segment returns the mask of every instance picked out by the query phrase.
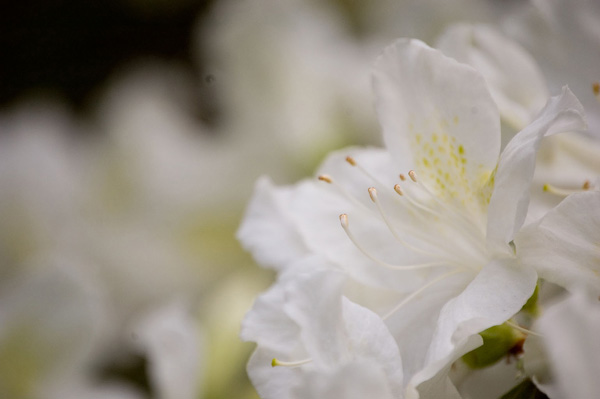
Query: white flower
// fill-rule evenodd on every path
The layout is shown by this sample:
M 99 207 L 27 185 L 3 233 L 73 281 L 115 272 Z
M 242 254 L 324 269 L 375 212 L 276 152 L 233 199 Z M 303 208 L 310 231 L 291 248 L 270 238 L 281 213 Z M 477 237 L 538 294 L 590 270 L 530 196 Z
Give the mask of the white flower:
M 597 300 L 583 294 L 582 290 L 574 294 L 548 308 L 535 325 L 535 329 L 541 333 L 541 337 L 530 337 L 526 345 L 526 350 L 532 351 L 533 356 L 527 351 L 525 357 L 525 370 L 530 373 L 534 373 L 532 377 L 537 386 L 552 399 L 564 399 L 568 398 L 587 399 L 597 398 L 600 387 L 600 342 L 598 338 L 600 331 L 600 305 Z
M 524 46 L 536 58 L 548 81 L 551 89 L 555 90 L 567 83 L 583 104 L 586 112 L 591 134 L 597 138 L 600 137 L 600 106 L 598 102 L 600 94 L 598 67 L 600 56 L 597 49 L 600 45 L 600 30 L 597 22 L 600 17 L 600 6 L 598 2 L 584 0 L 562 1 L 542 1 L 536 0 L 531 2 L 528 11 L 517 15 L 503 24 L 504 31 Z
M 581 105 L 568 89 L 551 99 L 536 119 L 513 139 L 500 156 L 500 116 L 482 76 L 471 67 L 457 62 L 415 40 L 401 40 L 386 49 L 376 66 L 374 80 L 378 112 L 387 149 L 352 149 L 331 155 L 320 169 L 320 182 L 307 181 L 291 188 L 275 189 L 265 180 L 258 183 L 257 192 L 239 232 L 240 240 L 265 264 L 291 273 L 302 268 L 294 261 L 314 252 L 320 254 L 350 277 L 347 295 L 381 315 L 397 340 L 402 357 L 405 385 L 417 387 L 422 395 L 434 395 L 451 386 L 444 372 L 453 361 L 478 343 L 476 333 L 505 321 L 517 313 L 534 290 L 537 279 L 534 269 L 517 261 L 512 241 L 525 219 L 537 148 L 544 135 L 579 129 L 583 126 Z M 339 213 L 343 230 L 332 221 Z
M 300 0 L 234 0 L 219 2 L 211 13 L 210 24 L 203 25 L 199 37 L 205 52 L 201 55 L 215 76 L 213 86 L 225 117 L 221 127 L 224 133 L 244 138 L 243 149 L 261 153 L 260 160 L 273 160 L 273 172 L 278 177 L 302 167 L 310 173 L 326 151 L 345 145 L 353 139 L 363 140 L 377 127 L 368 103 L 369 83 L 368 79 L 369 57 L 364 56 L 364 46 L 353 40 L 344 29 L 343 22 L 327 2 L 308 2 Z

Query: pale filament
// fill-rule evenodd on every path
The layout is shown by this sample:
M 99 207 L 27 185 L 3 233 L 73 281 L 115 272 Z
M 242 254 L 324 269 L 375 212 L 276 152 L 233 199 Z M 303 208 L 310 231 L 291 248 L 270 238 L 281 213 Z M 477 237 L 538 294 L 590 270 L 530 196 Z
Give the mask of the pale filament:
M 353 157 L 347 155 L 346 160 L 350 165 L 355 167 L 359 169 L 363 174 L 377 184 L 383 186 L 387 185 L 384 183 L 369 172 L 363 167 L 358 163 L 356 161 Z
M 474 221 L 468 218 L 461 212 L 454 207 L 450 206 L 439 199 L 438 196 L 431 192 L 428 187 L 417 179 L 415 170 L 409 171 L 409 175 L 418 188 L 445 210 L 449 213 L 449 216 L 453 216 L 455 221 L 461 224 L 469 233 L 479 247 L 479 249 L 485 251 L 485 247 L 480 239 L 484 233 L 474 222 Z M 438 213 L 437 213 L 438 217 L 443 217 Z
M 378 185 L 385 186 L 385 184 L 375 177 L 368 171 L 357 162 L 356 159 L 348 155 L 345 160 L 352 166 L 358 168 L 360 172 L 364 174 L 368 178 Z M 430 221 L 423 217 L 420 213 L 411 206 L 404 201 L 399 201 L 400 204 L 408 210 L 414 213 L 420 218 L 423 223 L 427 223 Z M 422 235 L 421 232 L 417 232 L 410 228 L 412 234 L 417 237 L 424 242 L 428 242 L 427 237 Z M 397 240 L 398 236 L 391 228 L 386 217 L 382 214 L 384 220 L 392 232 L 392 233 Z M 415 180 L 414 171 L 410 171 L 409 174 L 410 178 Z M 406 177 L 402 174 L 400 174 L 400 180 L 406 180 Z M 447 252 L 451 252 L 451 248 L 446 248 Z M 401 243 L 405 242 L 404 240 L 398 239 Z M 423 254 L 423 249 L 419 251 Z M 438 217 L 442 217 L 442 216 L 438 214 Z M 416 250 L 414 247 L 410 249 Z M 432 253 L 428 252 L 429 256 Z M 380 211 L 381 214 L 381 208 Z
M 350 201 L 356 205 L 363 208 L 369 212 L 371 211 L 366 205 L 361 202 L 351 194 L 342 186 L 335 181 L 331 176 L 327 175 L 319 175 L 317 180 L 323 181 L 334 186 L 340 193 Z
M 415 291 L 402 300 L 402 301 L 391 310 L 381 317 L 384 321 L 386 320 L 399 310 L 405 305 L 416 297 L 428 288 L 440 282 L 453 275 L 469 271 L 466 269 L 457 269 L 453 271 L 442 275 L 432 280 Z
M 272 367 L 280 366 L 289 367 L 298 367 L 308 363 L 312 362 L 312 358 L 310 358 L 298 361 L 287 362 L 281 361 L 275 358 L 273 358 L 271 364 Z
M 391 224 L 377 196 L 377 192 L 375 188 L 371 187 L 368 191 L 372 201 L 375 203 L 380 213 L 382 218 L 390 231 L 396 240 L 406 247 L 414 251 L 427 255 L 431 255 L 431 252 L 425 250 L 420 248 L 416 247 L 400 237 L 395 229 Z
M 543 335 L 527 329 L 509 320 L 508 319 L 505 323 L 515 329 L 525 334 L 530 335 L 541 337 L 543 337 Z
M 560 188 L 550 184 L 544 184 L 543 190 L 552 194 L 565 197 L 571 194 L 577 193 L 590 190 L 595 188 L 590 184 L 590 182 L 586 180 L 580 189 L 570 189 Z
M 394 189 L 400 196 L 406 200 L 399 202 L 408 212 L 418 218 L 424 226 L 431 222 L 431 220 L 427 218 L 425 212 L 431 213 L 435 211 L 425 207 L 417 202 L 403 191 L 397 183 L 394 187 Z M 434 245 L 438 248 L 443 248 L 447 254 L 455 253 L 453 250 L 446 242 L 442 241 Z M 430 242 L 429 238 L 420 231 L 416 231 L 410 227 L 413 235 L 425 242 Z M 443 220 L 443 215 L 438 213 L 433 215 Z M 411 224 L 408 224 L 404 227 L 411 226 Z
M 442 262 L 438 261 L 419 264 L 405 265 L 396 265 L 385 262 L 377 258 L 370 253 L 362 246 L 358 242 L 354 236 L 349 229 L 349 225 L 348 218 L 347 214 L 341 214 L 339 218 L 340 218 L 341 225 L 348 237 L 352 242 L 363 254 L 376 263 L 382 266 L 392 270 L 416 270 L 429 268 L 439 266 L 447 266 L 449 262 L 446 261 Z

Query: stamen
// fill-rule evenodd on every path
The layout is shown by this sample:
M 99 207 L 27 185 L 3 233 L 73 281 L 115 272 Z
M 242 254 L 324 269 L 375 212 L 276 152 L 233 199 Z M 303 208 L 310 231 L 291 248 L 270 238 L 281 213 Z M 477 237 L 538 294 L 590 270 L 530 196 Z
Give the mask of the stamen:
M 403 306 L 416 297 L 428 288 L 435 284 L 436 284 L 453 275 L 465 272 L 469 270 L 463 269 L 457 269 L 453 271 L 442 275 L 434 279 L 423 286 L 405 298 L 395 307 L 383 316 L 381 318 L 385 321 L 386 320 L 395 313 L 403 307 Z
M 343 187 L 335 182 L 332 177 L 326 174 L 318 175 L 318 180 L 323 181 L 334 186 L 341 194 L 356 205 L 370 212 L 370 209 L 351 194 Z
M 399 173 L 399 177 L 401 181 L 405 181 L 406 179 L 405 175 L 401 173 L 400 175 Z
M 463 212 L 455 208 L 452 204 L 441 201 L 439 197 L 429 190 L 422 182 L 417 180 L 416 173 L 412 170 L 408 173 L 421 191 L 430 198 L 444 210 L 448 212 L 448 214 L 444 216 L 439 212 L 428 206 L 424 205 L 423 201 L 415 200 L 409 192 L 406 196 L 411 203 L 416 207 L 424 211 L 428 212 L 441 219 L 447 216 L 451 216 L 456 222 L 461 224 L 474 240 L 474 242 L 477 242 L 480 249 L 485 252 L 485 246 L 480 239 L 482 236 L 482 229 L 471 219 L 466 217 Z
M 275 358 L 273 358 L 271 363 L 272 367 L 280 366 L 289 367 L 297 367 L 312 362 L 312 359 L 310 358 L 298 361 L 291 362 L 287 362 L 281 361 Z
M 592 85 L 592 89 L 594 94 L 598 99 L 600 96 L 600 82 L 594 82 Z
M 380 180 L 374 176 L 370 173 L 357 162 L 356 161 L 352 156 L 347 156 L 345 159 L 351 166 L 356 167 L 367 177 L 374 182 L 382 186 L 386 185 Z
M 394 265 L 383 261 L 377 258 L 371 254 L 365 249 L 360 245 L 350 230 L 349 227 L 348 214 L 341 214 L 339 217 L 341 225 L 348 237 L 356 247 L 360 251 L 366 256 L 374 262 L 382 266 L 392 270 L 416 270 L 434 267 L 439 266 L 448 266 L 449 262 L 448 261 L 440 262 L 441 261 L 409 265 Z
M 591 184 L 589 180 L 587 180 L 583 183 L 582 188 L 582 190 L 589 190 L 591 188 Z
M 333 181 L 332 178 L 328 175 L 320 175 L 319 177 L 318 175 L 318 180 L 323 181 L 330 184 L 334 182 Z
M 571 194 L 578 193 L 582 191 L 586 191 L 590 189 L 591 185 L 589 181 L 586 181 L 583 185 L 581 189 L 570 189 L 560 188 L 547 183 L 543 187 L 543 191 L 548 192 L 552 194 L 565 197 Z
M 420 253 L 431 256 L 431 252 L 424 250 L 413 245 L 409 243 L 399 236 L 395 229 L 390 222 L 379 201 L 377 195 L 377 190 L 373 187 L 368 189 L 371 199 L 376 205 L 381 216 L 383 220 L 394 237 L 398 241 L 407 248 Z
M 377 203 L 377 193 L 375 188 L 374 187 L 370 187 L 368 190 L 371 200 L 375 203 Z
M 417 182 L 416 172 L 413 170 L 411 170 L 408 172 L 409 176 L 413 182 Z
M 530 335 L 541 337 L 543 337 L 543 335 L 527 329 L 523 327 L 522 327 L 515 323 L 509 320 L 508 319 L 505 323 L 512 327 L 513 328 L 525 334 Z
M 403 196 L 403 190 L 402 192 L 401 188 L 399 184 L 397 184 L 394 186 L 394 190 L 401 196 Z

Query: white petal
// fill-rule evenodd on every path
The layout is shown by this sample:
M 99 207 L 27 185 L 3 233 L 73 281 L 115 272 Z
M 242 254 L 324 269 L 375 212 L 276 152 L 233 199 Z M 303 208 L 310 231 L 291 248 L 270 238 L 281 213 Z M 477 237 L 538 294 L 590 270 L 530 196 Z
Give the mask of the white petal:
M 489 86 L 491 94 L 498 106 L 502 118 L 513 127 L 518 130 L 524 128 L 543 107 L 549 95 L 546 83 L 536 61 L 519 44 L 508 39 L 490 26 L 480 24 L 476 25 L 458 24 L 448 29 L 438 41 L 436 47 L 447 55 L 472 66 L 482 73 Z
M 480 335 L 471 335 L 456 345 L 455 349 L 443 358 L 430 364 L 414 376 L 406 390 L 410 393 L 406 398 L 423 399 L 436 399 L 438 398 L 461 399 L 461 396 L 448 376 L 453 363 L 457 360 L 464 354 L 478 347 L 484 342 Z
M 352 302 L 346 298 L 343 298 L 343 306 L 344 320 L 349 340 L 349 344 L 352 349 L 352 356 L 359 358 L 372 360 L 378 367 L 384 371 L 387 381 L 385 385 L 390 387 L 393 393 L 399 396 L 401 392 L 403 382 L 402 363 L 398 347 L 388 328 L 380 317 L 371 311 L 363 307 Z
M 305 254 L 307 250 L 302 239 L 297 232 L 294 224 L 284 209 L 291 200 L 293 189 L 282 187 L 275 188 L 269 178 L 263 177 L 257 181 L 252 199 L 247 209 L 242 223 L 237 233 L 237 237 L 245 248 L 251 252 L 259 264 L 278 269 L 284 268 L 291 261 Z
M 591 191 L 572 195 L 568 197 L 537 223 L 528 226 L 519 233 L 515 242 L 517 246 L 517 253 L 523 263 L 535 267 L 540 277 L 571 290 L 579 286 L 586 286 L 600 296 L 600 191 Z
M 342 320 L 341 289 L 345 277 L 342 273 L 326 272 L 319 272 L 306 276 L 300 275 L 290 282 L 286 289 L 288 301 L 284 304 L 286 313 L 300 326 L 300 335 L 309 355 L 316 364 L 330 366 L 338 364 L 348 357 L 348 348 L 347 339 Z
M 415 169 L 432 190 L 451 196 L 458 202 L 480 200 L 478 196 L 496 165 L 500 149 L 500 120 L 497 108 L 480 73 L 468 65 L 461 64 L 416 40 L 401 39 L 387 48 L 376 64 L 373 82 L 376 95 L 376 105 L 386 144 L 391 154 L 404 170 Z
M 242 340 L 255 342 L 261 347 L 270 349 L 277 352 L 284 353 L 290 350 L 293 343 L 299 341 L 300 328 L 284 311 L 282 305 L 286 301 L 285 288 L 283 284 L 275 284 L 266 292 L 260 295 L 255 301 L 251 309 L 246 315 L 242 323 L 240 336 Z
M 499 259 L 489 262 L 460 295 L 448 302 L 441 311 L 436 330 L 428 354 L 428 361 L 433 362 L 445 357 L 454 350 L 457 344 L 472 335 L 480 332 L 488 328 L 502 323 L 518 312 L 533 293 L 538 279 L 534 269 L 517 264 L 516 260 L 508 259 Z
M 497 248 L 501 248 L 512 240 L 524 221 L 529 203 L 529 190 L 534 173 L 536 153 L 544 136 L 564 132 L 585 129 L 584 111 L 580 103 L 568 88 L 564 87 L 560 96 L 552 97 L 536 119 L 512 139 L 502 153 L 496 174 L 494 190 L 489 204 L 487 236 L 488 242 Z
M 339 368 L 330 373 L 314 372 L 306 378 L 306 383 L 295 390 L 293 396 L 294 399 L 312 399 L 316 398 L 339 399 L 361 399 L 368 398 L 391 399 L 400 397 L 391 393 L 389 386 L 389 381 L 384 373 L 377 363 L 363 362 L 354 362 Z

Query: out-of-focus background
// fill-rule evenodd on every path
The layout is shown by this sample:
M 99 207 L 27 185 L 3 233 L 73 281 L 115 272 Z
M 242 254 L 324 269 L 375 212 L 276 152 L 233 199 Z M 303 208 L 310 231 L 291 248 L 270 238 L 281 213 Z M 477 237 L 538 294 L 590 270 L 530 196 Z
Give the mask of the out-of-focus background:
M 238 341 L 239 324 L 257 294 L 269 285 L 273 273 L 259 268 L 235 241 L 235 233 L 257 177 L 268 174 L 279 185 L 310 176 L 328 151 L 348 145 L 378 145 L 380 141 L 369 84 L 369 69 L 381 49 L 399 36 L 419 37 L 431 44 L 452 23 L 467 20 L 506 26 L 533 11 L 529 2 L 513 0 L 379 0 L 368 2 L 353 0 L 106 0 L 100 1 L 31 0 L 0 5 L 0 341 L 0 398 L 256 398 L 244 370 L 253 345 Z

